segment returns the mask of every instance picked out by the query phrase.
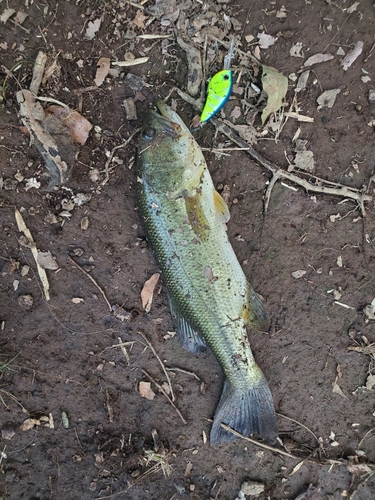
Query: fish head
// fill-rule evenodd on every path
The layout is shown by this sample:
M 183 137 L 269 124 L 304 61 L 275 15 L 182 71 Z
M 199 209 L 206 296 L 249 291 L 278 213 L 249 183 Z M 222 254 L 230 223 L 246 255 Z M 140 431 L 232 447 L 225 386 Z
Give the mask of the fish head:
M 142 181 L 146 182 L 154 192 L 176 197 L 186 193 L 194 192 L 199 187 L 206 164 L 200 148 L 194 139 L 189 130 L 177 113 L 164 103 L 158 101 L 157 106 L 160 113 L 153 111 L 149 111 L 146 117 L 138 146 L 138 175 Z

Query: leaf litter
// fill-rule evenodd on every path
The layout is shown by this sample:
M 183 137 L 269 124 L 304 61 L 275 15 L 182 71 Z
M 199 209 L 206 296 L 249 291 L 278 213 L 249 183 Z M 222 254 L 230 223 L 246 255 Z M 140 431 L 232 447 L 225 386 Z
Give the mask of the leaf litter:
M 172 17 L 176 15 L 175 12 L 176 12 L 176 8 L 174 12 L 172 11 L 174 10 L 171 11 L 173 15 L 173 16 L 169 17 L 171 18 L 167 19 L 169 14 L 171 13 L 168 13 L 168 16 L 167 14 L 165 22 L 167 23 L 168 21 L 171 22 L 171 21 L 169 20 L 174 18 Z M 239 116 L 238 118 L 240 118 Z

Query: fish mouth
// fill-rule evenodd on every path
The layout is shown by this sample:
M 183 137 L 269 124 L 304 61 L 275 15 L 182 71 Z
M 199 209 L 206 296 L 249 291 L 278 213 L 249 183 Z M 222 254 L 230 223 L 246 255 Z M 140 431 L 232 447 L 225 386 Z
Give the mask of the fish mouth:
M 172 118 L 174 118 L 172 110 L 167 104 L 160 99 L 158 99 L 155 104 L 161 116 L 162 116 L 171 120 L 172 122 Z
M 156 103 L 157 110 L 150 110 L 145 121 L 145 129 L 146 135 L 151 136 L 150 137 L 155 135 L 155 131 L 161 131 L 169 137 L 176 138 L 180 138 L 182 130 L 180 125 L 175 118 L 174 113 L 169 106 L 160 100 L 159 99 Z M 154 131 L 152 135 L 151 133 L 152 129 Z

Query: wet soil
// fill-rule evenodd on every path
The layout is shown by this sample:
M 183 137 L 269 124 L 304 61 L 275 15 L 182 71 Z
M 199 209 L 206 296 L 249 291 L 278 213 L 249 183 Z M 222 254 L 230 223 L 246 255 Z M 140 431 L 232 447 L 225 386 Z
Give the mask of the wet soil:
M 228 35 L 238 35 L 244 51 L 255 49 L 256 35 L 264 30 L 279 40 L 261 53 L 262 61 L 287 75 L 297 73 L 308 56 L 324 51 L 335 55 L 333 60 L 314 66 L 306 89 L 297 95 L 300 113 L 315 118 L 312 124 L 289 119 L 276 142 L 270 132 L 253 145 L 260 154 L 286 170 L 294 154 L 293 137 L 300 126 L 300 137 L 314 154 L 316 176 L 373 193 L 371 181 L 375 161 L 374 136 L 375 103 L 368 98 L 375 81 L 375 61 L 372 2 L 361 1 L 356 10 L 348 11 L 351 2 L 287 1 L 286 17 L 277 17 L 282 2 L 241 1 L 225 3 L 195 2 L 177 12 L 170 22 L 159 14 L 144 30 L 131 22 L 144 10 L 126 2 L 0 2 L 1 13 L 8 7 L 29 14 L 21 26 L 9 21 L 0 23 L 1 79 L 5 98 L 0 107 L 1 222 L 0 255 L 0 373 L 0 499 L 83 499 L 235 499 L 244 480 L 259 481 L 265 488 L 259 499 L 375 499 L 374 392 L 369 377 L 374 371 L 374 357 L 348 348 L 365 348 L 375 342 L 374 322 L 362 312 L 375 296 L 375 213 L 373 201 L 365 203 L 366 218 L 354 201 L 336 196 L 308 192 L 288 181 L 275 183 L 266 215 L 262 204 L 270 173 L 239 150 L 220 155 L 204 150 L 209 168 L 217 188 L 230 187 L 228 234 L 243 269 L 256 290 L 263 296 L 272 323 L 268 333 L 249 332 L 252 350 L 269 383 L 279 416 L 281 447 L 298 458 L 284 456 L 242 440 L 211 447 L 207 439 L 224 378 L 215 357 L 209 351 L 198 357 L 183 350 L 176 341 L 164 283 L 158 285 L 150 313 L 143 312 L 140 295 L 144 282 L 159 269 L 145 239 L 135 201 L 136 138 L 115 151 L 108 182 L 103 185 L 105 164 L 112 149 L 125 142 L 141 124 L 143 113 L 156 97 L 166 98 L 175 86 L 186 90 L 187 67 L 184 51 L 175 43 L 174 28 L 178 17 L 186 16 L 184 39 L 191 43 L 201 24 L 214 11 L 218 25 Z M 96 127 L 78 155 L 67 184 L 47 193 L 48 173 L 39 153 L 21 129 L 15 92 L 30 85 L 33 63 L 39 50 L 46 52 L 50 64 L 56 56 L 60 69 L 42 86 L 39 95 L 52 97 L 77 109 Z M 22 244 L 14 215 L 16 207 L 21 213 L 39 249 L 53 253 L 60 268 L 48 273 L 51 301 L 45 300 L 30 249 Z M 150 58 L 146 64 L 123 69 L 94 90 L 79 91 L 93 85 L 98 58 L 104 56 L 123 61 L 127 52 Z M 167 380 L 160 364 L 141 333 L 146 337 L 168 370 L 181 418 L 152 381 L 155 397 L 152 401 L 140 396 L 138 382 L 152 379 L 161 385 Z M 195 137 L 203 148 L 234 147 L 208 123 Z M 363 52 L 346 72 L 340 66 L 339 46 L 347 53 L 359 39 L 364 42 Z M 316 99 L 324 90 L 341 89 L 333 107 L 317 110 Z M 138 122 L 127 120 L 122 103 L 126 97 L 137 98 Z M 173 92 L 179 114 L 189 123 L 196 111 Z M 143 78 L 145 85 L 138 93 L 124 82 L 128 71 Z M 79 192 L 92 196 L 85 204 L 66 210 L 67 202 Z M 90 42 L 84 37 L 89 22 L 101 18 L 100 30 Z M 243 97 L 233 94 L 224 111 L 227 119 Z M 134 36 L 144 33 L 169 34 L 169 39 L 142 40 Z M 300 41 L 304 57 L 290 57 L 290 48 Z M 27 180 L 33 177 L 41 183 L 39 188 L 25 189 Z M 292 102 L 294 82 L 291 78 L 287 104 Z M 21 425 L 29 418 L 36 419 L 27 431 Z M 22 64 L 11 77 L 6 74 L 20 60 Z M 155 428 L 160 442 L 157 453 L 152 433 Z M 258 114 L 254 126 L 263 131 Z M 25 303 L 24 296 L 32 296 L 32 304 Z M 291 273 L 304 271 L 298 279 Z M 153 2 L 142 2 L 147 10 Z M 87 217 L 88 228 L 80 223 Z

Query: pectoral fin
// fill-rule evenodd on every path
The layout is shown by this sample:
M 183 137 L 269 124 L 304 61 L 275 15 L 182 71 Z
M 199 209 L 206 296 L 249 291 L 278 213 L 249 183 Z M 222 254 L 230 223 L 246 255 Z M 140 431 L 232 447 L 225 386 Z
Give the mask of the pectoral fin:
M 206 345 L 204 341 L 197 332 L 184 317 L 179 310 L 179 308 L 174 305 L 172 300 L 169 297 L 169 301 L 172 315 L 174 319 L 176 325 L 177 337 L 182 347 L 194 354 L 200 354 L 206 349 Z

